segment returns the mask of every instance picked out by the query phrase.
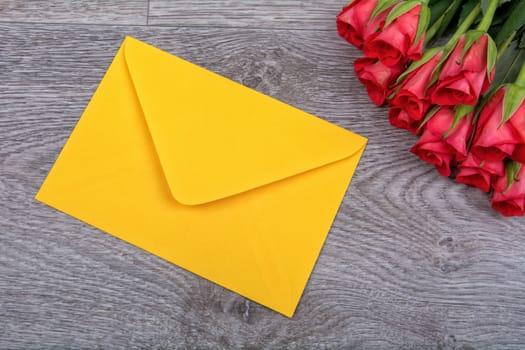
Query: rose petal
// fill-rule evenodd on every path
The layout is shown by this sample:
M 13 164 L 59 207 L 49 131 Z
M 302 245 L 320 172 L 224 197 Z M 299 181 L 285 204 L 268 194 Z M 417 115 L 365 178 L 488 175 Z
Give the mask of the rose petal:
M 525 213 L 525 198 L 516 198 L 510 197 L 499 192 L 495 192 L 492 201 L 492 208 L 496 210 L 506 217 L 517 216 L 523 216 Z
M 472 105 L 477 103 L 478 96 L 474 95 L 469 83 L 461 74 L 455 77 L 451 77 L 437 83 L 436 87 L 431 96 L 432 104 L 453 106 L 461 104 Z
M 525 164 L 525 144 L 521 144 L 517 145 L 511 157 L 512 160 Z
M 480 120 L 483 119 L 484 123 L 479 129 L 473 143 L 472 152 L 481 159 L 492 160 L 501 160 L 512 155 L 515 149 L 516 144 L 520 142 L 519 138 L 516 134 L 514 129 L 511 124 L 507 123 L 500 126 L 502 115 L 502 107 L 500 104 L 497 109 L 490 105 L 490 109 L 486 111 L 482 109 Z
M 389 111 L 389 120 L 391 125 L 403 129 L 405 129 L 416 135 L 419 133 L 419 126 L 420 124 L 418 120 L 412 119 L 408 113 L 404 110 L 400 108 L 392 107 Z
M 466 167 L 460 165 L 458 168 L 459 172 L 456 177 L 456 181 L 474 187 L 478 188 L 487 193 L 490 189 L 491 183 L 491 175 L 487 172 L 480 168 L 476 168 Z
M 349 42 L 355 46 L 361 48 L 367 36 L 364 32 L 366 27 L 371 25 L 369 22 L 370 17 L 377 4 L 377 0 L 356 0 L 351 2 L 348 6 L 344 7 L 340 14 L 336 17 L 336 23 L 339 34 Z M 375 19 L 375 21 L 380 20 L 387 15 L 382 13 Z M 378 27 L 372 29 L 375 31 Z M 372 27 L 367 30 L 371 31 Z M 374 24 L 378 24 L 376 21 Z

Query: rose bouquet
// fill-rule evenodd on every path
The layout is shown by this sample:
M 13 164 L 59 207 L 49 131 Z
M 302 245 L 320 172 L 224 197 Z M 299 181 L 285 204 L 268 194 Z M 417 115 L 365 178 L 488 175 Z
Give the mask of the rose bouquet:
M 354 68 L 358 78 L 364 85 L 372 102 L 379 106 L 387 105 L 389 122 L 394 126 L 405 129 L 419 137 L 410 151 L 422 160 L 435 166 L 440 174 L 491 194 L 493 208 L 506 216 L 525 216 L 525 0 L 355 0 L 343 8 L 336 21 L 338 33 L 351 44 L 361 50 L 365 56 L 354 61 Z

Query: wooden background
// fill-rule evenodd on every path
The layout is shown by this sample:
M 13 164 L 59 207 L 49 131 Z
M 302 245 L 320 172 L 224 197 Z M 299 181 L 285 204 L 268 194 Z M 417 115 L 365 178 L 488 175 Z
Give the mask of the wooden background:
M 361 54 L 336 36 L 334 18 L 345 1 L 177 0 L 0 0 L 0 349 L 35 348 L 168 349 L 201 348 L 450 349 L 525 349 L 525 219 L 505 219 L 491 210 L 486 194 L 440 177 L 436 171 L 407 152 L 416 139 L 404 131 L 389 127 L 386 110 L 373 107 L 352 71 L 352 61 Z M 370 142 L 293 319 L 284 317 L 32 200 L 35 194 L 126 34 L 134 36 L 365 136 Z

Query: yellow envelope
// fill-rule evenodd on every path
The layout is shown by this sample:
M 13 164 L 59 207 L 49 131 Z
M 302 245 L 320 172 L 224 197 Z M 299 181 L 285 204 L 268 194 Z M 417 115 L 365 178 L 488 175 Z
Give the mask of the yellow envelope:
M 292 316 L 365 146 L 366 139 L 135 39 L 127 37 L 38 193 L 36 199 L 192 272 L 287 316 Z

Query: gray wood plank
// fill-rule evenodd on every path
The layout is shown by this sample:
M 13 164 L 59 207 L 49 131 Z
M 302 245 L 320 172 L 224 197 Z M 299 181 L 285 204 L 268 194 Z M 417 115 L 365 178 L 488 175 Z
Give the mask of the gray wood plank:
M 105 23 L 110 24 L 128 24 L 143 25 L 147 24 L 148 0 L 92 0 L 88 1 L 76 0 L 32 0 L 28 1 L 12 0 L 0 0 L 0 21 L 54 23 L 74 23 L 97 24 Z
M 280 1 L 276 0 L 262 1 L 253 0 L 235 1 L 223 0 L 203 1 L 181 0 L 174 1 L 168 0 L 150 0 L 149 23 L 155 25 L 184 26 L 223 27 L 270 28 L 317 29 L 333 30 L 335 26 L 335 17 L 346 1 L 334 0 L 325 1 L 307 0 L 294 0 Z
M 150 27 L 0 24 L 0 204 L 0 348 L 219 348 L 486 349 L 521 349 L 525 341 L 525 224 L 522 218 L 505 219 L 490 210 L 486 195 L 443 178 L 407 151 L 416 138 L 388 125 L 386 110 L 373 107 L 353 74 L 351 63 L 360 53 L 339 39 L 334 31 L 207 28 L 154 28 Z M 32 199 L 105 71 L 125 34 L 134 36 L 368 137 L 370 142 L 331 231 L 294 318 L 290 320 L 37 202 Z

